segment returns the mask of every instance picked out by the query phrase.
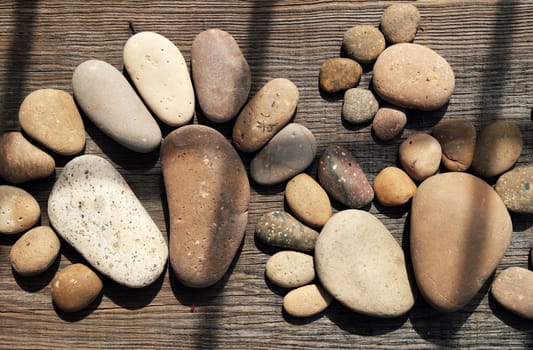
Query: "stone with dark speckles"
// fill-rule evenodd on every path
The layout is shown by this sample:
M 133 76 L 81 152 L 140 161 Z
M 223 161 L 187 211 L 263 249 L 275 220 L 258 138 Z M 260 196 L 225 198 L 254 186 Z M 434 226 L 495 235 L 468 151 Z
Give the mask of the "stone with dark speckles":
M 533 214 L 533 166 L 519 166 L 501 175 L 497 181 L 495 188 L 496 191 L 500 196 L 508 209 L 515 212 L 527 214 Z

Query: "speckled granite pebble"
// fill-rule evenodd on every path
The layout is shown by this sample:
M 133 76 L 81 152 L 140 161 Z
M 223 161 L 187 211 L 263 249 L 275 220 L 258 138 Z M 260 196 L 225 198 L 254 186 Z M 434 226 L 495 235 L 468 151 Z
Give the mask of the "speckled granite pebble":
M 401 3 L 397 4 L 390 4 L 384 11 L 381 19 L 380 28 L 387 41 L 392 44 L 399 43 L 411 42 L 414 40 L 420 20 L 420 14 L 418 10 L 414 5 L 405 3 Z
M 35 225 L 40 218 L 40 207 L 38 202 L 31 194 L 20 188 L 6 185 L 0 185 L 0 233 L 7 234 L 16 234 L 24 231 Z
M 315 272 L 313 258 L 312 256 L 304 253 L 293 251 L 280 251 L 269 258 L 266 265 L 266 275 L 269 280 L 276 285 L 283 288 L 296 288 L 310 283 L 315 277 Z
M 60 309 L 65 312 L 77 312 L 89 306 L 101 293 L 103 286 L 102 280 L 88 267 L 80 263 L 76 263 L 68 266 L 60 270 L 51 282 L 51 291 L 53 303 Z
M 533 271 L 519 267 L 510 267 L 498 273 L 492 284 L 491 291 L 495 299 L 503 306 L 510 311 L 524 318 L 533 320 Z
M 375 115 L 379 108 L 379 102 L 370 90 L 361 88 L 353 88 L 347 90 L 344 95 L 342 114 L 345 120 L 351 123 L 363 123 L 372 119 Z
M 345 31 L 343 39 L 343 48 L 347 56 L 362 64 L 368 64 L 374 62 L 379 55 L 385 48 L 385 39 L 380 30 L 370 25 L 357 25 Z
M 436 173 L 440 164 L 442 156 L 442 152 L 440 144 L 435 138 L 428 134 L 422 132 L 418 132 L 411 135 L 399 145 L 399 158 L 403 168 L 414 180 L 421 181 Z
M 286 294 L 283 300 L 283 307 L 285 311 L 288 314 L 294 317 L 310 317 L 318 314 L 325 310 L 332 302 L 332 298 L 330 294 L 317 284 L 311 284 L 293 290 Z
M 164 236 L 118 171 L 106 159 L 93 155 L 82 155 L 68 162 L 53 187 L 48 202 L 48 215 L 51 223 L 59 235 L 71 245 L 95 268 L 113 280 L 126 286 L 135 288 L 147 286 L 156 280 L 164 269 L 168 255 L 168 249 Z
M 533 214 L 533 166 L 519 166 L 507 172 L 500 176 L 496 183 L 495 189 L 502 199 L 507 208 L 512 211 L 520 213 Z
M 312 251 L 314 247 L 319 234 L 314 230 L 303 225 L 288 213 L 281 211 L 273 211 L 263 215 L 256 224 L 255 231 L 255 237 L 260 241 L 268 245 L 288 249 L 303 251 Z
M 10 259 L 13 269 L 19 274 L 23 276 L 33 276 L 41 273 L 48 269 L 55 261 L 60 251 L 60 242 L 54 231 L 49 226 L 40 226 L 34 228 L 22 235 L 12 247 L 10 254 Z

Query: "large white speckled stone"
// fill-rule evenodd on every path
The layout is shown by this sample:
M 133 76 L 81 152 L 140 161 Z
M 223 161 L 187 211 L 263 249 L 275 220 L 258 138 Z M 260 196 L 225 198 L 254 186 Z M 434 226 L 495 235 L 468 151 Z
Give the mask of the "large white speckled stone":
M 67 163 L 52 189 L 48 202 L 48 213 L 50 221 L 58 233 L 71 245 L 95 268 L 113 280 L 126 286 L 136 288 L 148 285 L 155 281 L 163 271 L 168 257 L 168 248 L 163 235 L 119 172 L 106 160 L 98 156 L 90 155 L 82 155 Z

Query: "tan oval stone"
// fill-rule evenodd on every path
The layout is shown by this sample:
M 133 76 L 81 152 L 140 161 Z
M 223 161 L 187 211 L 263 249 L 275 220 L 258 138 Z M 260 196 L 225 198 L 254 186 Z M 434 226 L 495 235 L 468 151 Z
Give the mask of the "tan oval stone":
M 288 314 L 294 317 L 311 317 L 323 311 L 331 304 L 332 298 L 327 291 L 326 291 L 321 287 L 315 284 L 304 286 L 291 291 L 283 298 L 283 308 Z
M 380 203 L 385 206 L 398 206 L 407 203 L 415 193 L 417 188 L 415 183 L 411 179 L 403 170 L 395 167 L 386 167 L 378 173 L 374 180 L 374 191 L 377 198 Z
M 244 236 L 248 218 L 248 208 L 250 197 L 250 189 L 245 167 L 236 151 L 224 136 L 214 129 L 200 125 L 188 125 L 175 130 L 166 137 L 161 148 L 161 162 L 169 209 L 170 223 L 169 249 L 171 266 L 178 279 L 185 285 L 190 287 L 201 288 L 213 285 L 224 276 L 237 252 Z
M 485 126 L 480 132 L 477 139 L 474 156 L 472 163 L 472 169 L 481 176 L 486 177 L 491 177 L 499 175 L 512 167 L 516 162 L 520 156 L 523 146 L 523 142 L 520 130 L 514 122 L 500 120 L 491 123 Z
M 470 168 L 473 159 L 476 140 L 476 129 L 470 121 L 461 119 L 448 119 L 440 121 L 433 129 L 432 134 L 439 142 L 442 149 L 442 163 L 448 170 L 455 171 L 465 171 Z
M 33 92 L 26 97 L 22 103 L 19 110 L 19 121 L 22 128 L 25 132 L 35 140 L 39 142 L 49 149 L 61 155 L 73 155 L 81 152 L 85 145 L 85 131 L 82 119 L 72 96 L 65 91 L 53 89 L 41 89 Z
M 322 90 L 329 93 L 339 92 L 354 87 L 359 83 L 362 73 L 362 68 L 358 62 L 348 58 L 340 58 L 331 58 L 327 60 L 321 65 L 319 77 L 319 83 Z
M 385 39 L 382 33 L 376 28 L 370 25 L 357 25 L 345 31 L 343 39 L 343 48 L 346 54 L 351 58 L 362 64 L 368 64 L 374 62 L 379 55 L 385 48 Z
M 510 311 L 524 318 L 533 320 L 533 271 L 519 267 L 510 267 L 498 273 L 492 284 L 491 291 L 495 299 L 503 306 Z
M 413 266 L 419 289 L 428 303 L 441 312 L 452 312 L 460 309 L 470 302 L 493 272 L 503 256 L 511 241 L 512 223 L 508 212 L 500 197 L 486 182 L 470 174 L 459 172 L 449 172 L 430 177 L 420 185 L 412 201 L 410 223 L 410 247 Z
M 495 187 L 496 192 L 499 194 L 507 208 L 512 211 L 520 213 L 533 214 L 533 166 L 519 166 L 505 173 L 498 178 Z
M 400 3 L 390 5 L 385 9 L 381 19 L 380 28 L 388 42 L 393 44 L 411 42 L 414 40 L 420 20 L 420 14 L 417 8 L 413 4 Z
M 40 208 L 39 204 L 31 194 L 22 189 L 16 187 L 5 185 L 0 185 L 0 233 L 7 234 L 16 234 L 25 231 L 37 223 L 40 218 Z
M 372 130 L 377 138 L 383 141 L 390 141 L 402 133 L 407 123 L 407 117 L 405 112 L 402 108 L 391 106 L 379 108 L 374 117 L 372 124 Z
M 434 174 L 438 170 L 442 156 L 442 151 L 439 142 L 434 138 L 431 135 L 419 132 L 411 135 L 403 141 L 399 148 L 399 158 L 403 168 L 414 180 L 421 181 Z
M 449 101 L 455 86 L 455 80 L 453 70 L 446 60 L 437 53 L 429 48 L 421 45 L 408 43 L 401 43 L 390 46 L 381 53 L 374 65 L 372 82 L 376 92 L 380 97 L 391 104 L 406 108 L 430 111 L 439 109 Z
M 234 126 L 232 139 L 236 148 L 244 152 L 255 152 L 264 145 L 281 129 L 289 122 L 295 111 L 299 97 L 298 89 L 294 83 L 287 79 L 281 78 L 271 80 L 257 92 L 257 93 L 245 106 L 238 116 Z
M 10 253 L 10 258 L 11 264 L 16 272 L 23 276 L 33 276 L 41 273 L 45 271 L 51 266 L 58 256 L 60 249 L 60 242 L 57 236 L 51 228 L 47 226 L 39 226 L 25 233 L 13 246 Z
M 315 277 L 315 273 L 313 257 L 310 255 L 294 251 L 280 251 L 269 258 L 266 265 L 266 275 L 269 280 L 276 285 L 283 288 L 296 288 L 310 283 Z
M 285 198 L 289 207 L 296 217 L 304 223 L 316 227 L 322 227 L 332 215 L 332 207 L 328 196 L 325 190 L 309 175 L 302 173 L 291 179 L 287 184 L 285 190 Z
M 55 170 L 55 161 L 50 155 L 31 143 L 19 132 L 12 131 L 0 135 L 0 176 L 10 183 L 17 184 L 29 181 L 45 178 L 53 174 Z
M 77 312 L 89 306 L 98 296 L 102 290 L 103 284 L 100 278 L 89 268 L 83 264 L 77 263 L 66 267 L 59 271 L 51 282 L 52 299 L 55 305 L 64 312 Z

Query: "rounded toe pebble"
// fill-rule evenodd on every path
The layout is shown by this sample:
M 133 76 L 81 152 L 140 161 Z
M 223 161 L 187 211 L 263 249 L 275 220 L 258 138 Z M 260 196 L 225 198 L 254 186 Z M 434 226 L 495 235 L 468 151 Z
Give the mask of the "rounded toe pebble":
M 310 284 L 290 291 L 283 299 L 283 307 L 285 311 L 288 314 L 294 317 L 299 317 L 301 318 L 310 317 L 318 314 L 325 310 L 331 303 L 332 299 L 328 292 L 318 285 L 314 284 Z
M 499 194 L 507 208 L 512 211 L 515 212 L 527 214 L 533 214 L 533 166 L 520 166 L 509 171 L 500 176 L 497 181 L 495 187 L 496 192 Z
M 53 304 L 64 312 L 77 312 L 89 306 L 101 293 L 103 286 L 101 279 L 88 267 L 82 264 L 78 263 L 66 267 L 60 270 L 51 282 L 51 289 Z
M 533 271 L 519 267 L 510 267 L 498 273 L 492 284 L 491 292 L 495 299 L 503 306 L 510 311 L 526 319 L 533 320 Z
M 280 251 L 269 258 L 266 265 L 266 275 L 269 280 L 276 285 L 283 288 L 296 288 L 307 284 L 314 280 L 315 276 L 313 257 L 304 253 L 293 251 Z
M 7 234 L 16 234 L 25 231 L 37 223 L 40 218 L 40 207 L 38 202 L 31 194 L 20 188 L 7 185 L 0 185 L 0 233 Z
M 362 74 L 362 68 L 359 63 L 351 59 L 345 58 L 332 58 L 327 60 L 321 65 L 319 79 L 320 88 L 327 93 L 333 93 L 349 89 L 354 87 L 358 84 Z
M 421 181 L 436 173 L 440 164 L 442 156 L 442 152 L 440 144 L 435 138 L 428 134 L 422 133 L 416 133 L 411 135 L 405 140 L 402 143 L 399 148 L 399 158 L 403 168 L 414 180 Z
M 387 106 L 378 109 L 374 117 L 372 124 L 372 130 L 377 138 L 383 141 L 390 141 L 402 133 L 407 123 L 407 117 L 404 110 L 400 108 L 391 106 Z
M 363 123 L 373 119 L 379 108 L 379 102 L 370 90 L 361 88 L 353 88 L 346 91 L 344 95 L 344 100 L 342 114 L 346 121 L 353 123 Z
M 370 25 L 357 25 L 345 31 L 343 39 L 343 48 L 346 54 L 351 58 L 362 64 L 366 64 L 374 62 L 379 55 L 385 48 L 385 39 L 380 30 Z
M 476 141 L 476 129 L 470 121 L 461 119 L 447 119 L 439 122 L 432 130 L 432 135 L 437 139 L 441 146 L 442 150 L 442 163 L 448 170 L 455 171 L 465 171 L 470 168 L 473 159 Z
M 332 215 L 332 207 L 328 196 L 325 190 L 309 175 L 303 173 L 296 176 L 286 183 L 285 198 L 289 207 L 294 215 L 304 223 L 314 227 L 322 227 Z
M 398 43 L 407 43 L 413 41 L 417 32 L 420 20 L 420 14 L 417 8 L 411 4 L 392 4 L 385 9 L 381 19 L 380 28 L 384 36 L 388 42 L 393 44 Z
M 17 273 L 23 276 L 33 276 L 41 273 L 47 270 L 53 263 L 59 254 L 60 248 L 60 242 L 57 236 L 51 228 L 47 226 L 41 226 L 32 229 L 21 236 L 13 246 L 10 253 L 10 257 L 11 265 Z
M 381 204 L 385 206 L 399 206 L 408 202 L 415 193 L 417 188 L 415 183 L 411 179 L 403 170 L 395 167 L 387 167 L 380 171 L 374 180 L 374 190 L 376 197 Z

